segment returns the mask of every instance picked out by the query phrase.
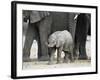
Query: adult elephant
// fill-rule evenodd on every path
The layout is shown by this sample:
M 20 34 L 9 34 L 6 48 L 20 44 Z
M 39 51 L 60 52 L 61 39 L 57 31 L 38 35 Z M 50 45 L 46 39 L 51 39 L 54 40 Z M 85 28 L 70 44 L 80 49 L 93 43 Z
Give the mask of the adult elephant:
M 29 19 L 28 27 L 26 33 L 25 37 L 26 35 L 25 42 L 23 50 L 23 61 L 30 61 L 30 57 L 29 59 L 30 55 L 30 51 L 33 41 L 33 40 L 37 40 L 38 44 L 38 59 L 41 60 L 47 60 L 49 57 L 48 52 L 48 48 L 45 44 L 46 40 L 47 42 L 48 36 L 50 33 L 51 23 L 52 21 L 50 13 L 45 11 L 46 12 L 40 11 L 29 11 L 25 10 L 24 12 L 23 10 L 23 17 L 24 21 L 28 21 L 26 20 Z

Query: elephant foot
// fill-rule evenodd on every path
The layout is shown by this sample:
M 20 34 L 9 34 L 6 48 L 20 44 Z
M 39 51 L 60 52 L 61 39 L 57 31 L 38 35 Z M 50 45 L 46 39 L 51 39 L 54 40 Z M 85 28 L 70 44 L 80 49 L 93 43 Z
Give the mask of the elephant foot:
M 75 61 L 73 56 L 70 60 L 70 63 L 73 63 Z
M 70 61 L 68 60 L 64 60 L 63 63 L 68 63 Z
M 65 60 L 64 58 L 63 63 L 69 63 L 74 62 L 74 60 L 66 59 Z
M 71 63 L 75 62 L 75 60 L 70 60 L 70 64 Z
M 49 56 L 42 56 L 37 60 L 42 61 L 48 61 L 49 60 Z
M 74 57 L 74 60 L 78 60 L 79 57 L 77 56 L 78 57 Z
M 74 58 L 75 57 L 71 57 L 70 59 L 70 63 L 74 62 L 75 61 Z
M 24 57 L 23 60 L 23 62 L 29 62 L 34 61 L 28 57 Z
M 89 58 L 86 56 L 79 56 L 79 58 L 77 59 L 82 60 L 87 60 Z
M 61 59 L 60 61 L 57 61 L 57 64 L 62 63 Z

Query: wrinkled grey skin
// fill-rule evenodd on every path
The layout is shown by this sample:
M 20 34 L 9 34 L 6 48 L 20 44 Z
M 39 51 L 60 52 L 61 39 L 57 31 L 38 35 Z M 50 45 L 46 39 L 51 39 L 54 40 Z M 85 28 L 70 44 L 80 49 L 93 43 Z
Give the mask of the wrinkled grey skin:
M 61 63 L 61 53 L 63 50 L 65 54 L 64 58 L 64 62 L 68 62 L 68 61 L 70 57 L 70 61 L 73 61 L 73 40 L 71 34 L 66 30 L 62 31 L 57 31 L 50 35 L 48 39 L 48 47 L 52 49 L 51 50 L 49 64 L 52 64 L 53 62 L 54 53 L 57 48 L 57 63 Z
M 90 14 L 80 13 L 77 18 L 76 27 L 75 33 L 74 46 L 75 44 L 74 51 L 74 58 L 77 59 L 75 60 L 80 59 L 84 60 L 85 58 L 85 60 L 88 59 L 86 51 L 86 40 L 89 29 L 90 27 L 91 29 L 91 15 Z
M 30 12 L 29 10 L 26 10 L 24 11 L 28 13 L 26 15 L 24 14 L 22 15 L 27 17 L 23 17 L 23 21 L 26 22 L 28 18 L 29 21 L 27 30 L 25 36 L 26 36 L 25 41 L 24 47 L 23 50 L 23 61 L 30 61 L 30 51 L 33 41 L 33 40 L 37 40 L 38 44 L 38 60 L 42 61 L 47 60 L 49 59 L 49 55 L 51 51 L 52 50 L 49 50 L 47 45 L 45 45 L 45 42 L 49 41 L 48 40 L 48 36 L 56 31 L 68 30 L 72 35 L 72 36 L 74 40 L 76 26 L 75 26 L 76 24 L 74 18 L 76 14 L 76 13 L 59 12 L 50 12 L 50 15 L 46 17 L 45 17 L 39 21 L 38 21 L 34 23 L 30 23 L 31 21 L 30 22 L 31 17 Z M 32 18 L 35 20 L 38 20 L 34 18 Z M 46 11 L 42 11 L 43 13 Z M 29 17 L 26 16 L 28 16 L 29 14 Z

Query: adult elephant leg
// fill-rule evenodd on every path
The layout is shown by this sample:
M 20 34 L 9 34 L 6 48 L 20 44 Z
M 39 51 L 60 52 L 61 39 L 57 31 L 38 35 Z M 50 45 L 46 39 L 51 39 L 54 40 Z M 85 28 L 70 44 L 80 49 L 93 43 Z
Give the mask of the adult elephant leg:
M 79 59 L 87 59 L 86 48 L 85 44 L 86 46 L 86 40 L 89 26 L 89 19 L 88 14 L 84 14 L 84 12 L 82 15 L 82 13 L 78 16 L 77 20 L 76 29 L 76 35 L 77 37 L 76 38 L 78 39 L 78 43 L 80 43 L 79 46 Z
M 76 21 L 74 19 L 77 14 L 78 13 L 67 13 L 68 18 L 67 22 L 69 23 L 67 23 L 68 29 L 72 36 L 74 42 L 73 43 L 74 47 L 73 52 L 73 56 L 76 61 L 78 59 L 79 49 L 79 45 L 78 40 L 77 40 L 75 35 L 76 27 Z M 76 39 L 76 40 L 75 41 L 75 39 Z
M 50 35 L 51 28 L 51 24 L 52 20 L 51 22 L 51 16 L 48 16 L 46 17 L 40 21 L 39 25 L 38 23 L 39 27 L 38 25 L 39 29 L 40 41 L 41 55 L 39 59 L 40 60 L 42 61 L 49 60 L 48 50 L 48 46 L 46 45 L 48 38 L 49 33 Z
M 75 60 L 78 60 L 79 56 L 79 44 L 80 44 L 76 37 L 76 36 L 75 34 L 75 39 L 74 43 L 73 54 Z
M 79 53 L 80 51 L 79 58 L 80 59 L 87 59 L 86 48 L 86 40 L 82 41 L 79 47 Z
M 40 36 L 38 32 L 38 36 L 39 35 L 37 38 L 38 46 L 38 61 L 40 59 L 42 55 L 41 52 L 41 47 Z
M 25 38 L 25 42 L 23 50 L 23 61 L 30 61 L 30 57 L 29 59 L 30 55 L 30 51 L 34 38 L 35 40 L 37 36 L 37 32 L 36 29 L 35 24 L 29 24 L 26 34 Z
M 79 59 L 89 59 L 87 58 L 86 47 L 86 40 L 88 31 L 88 27 L 86 26 L 87 27 L 80 41 L 79 50 L 80 54 L 79 52 Z
M 48 64 L 53 64 L 54 62 L 54 56 L 56 49 L 57 48 L 53 47 L 51 49 L 50 47 L 51 53 L 50 54 L 50 58 Z

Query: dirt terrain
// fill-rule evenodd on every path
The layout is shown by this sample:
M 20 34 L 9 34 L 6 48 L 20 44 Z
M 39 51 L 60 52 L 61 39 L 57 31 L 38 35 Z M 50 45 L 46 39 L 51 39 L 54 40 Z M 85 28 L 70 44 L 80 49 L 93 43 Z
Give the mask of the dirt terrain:
M 77 61 L 73 62 L 75 63 L 66 63 L 56 64 L 56 60 L 54 64 L 50 65 L 48 65 L 48 61 L 38 61 L 28 62 L 24 62 L 23 65 L 23 69 L 42 69 L 46 68 L 44 69 L 49 68 L 61 68 L 72 67 L 76 68 L 74 67 L 87 67 L 91 66 L 91 64 L 90 60 L 79 60 Z

